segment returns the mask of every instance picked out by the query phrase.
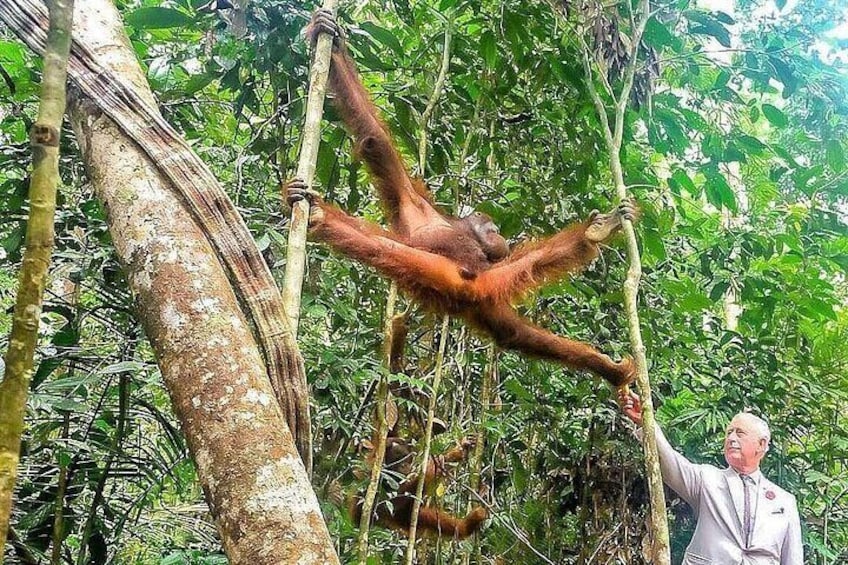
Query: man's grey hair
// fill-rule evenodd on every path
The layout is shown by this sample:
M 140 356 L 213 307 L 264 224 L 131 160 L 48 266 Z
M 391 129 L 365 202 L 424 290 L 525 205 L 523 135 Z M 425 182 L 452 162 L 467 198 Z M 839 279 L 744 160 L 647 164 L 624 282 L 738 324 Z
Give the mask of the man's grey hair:
M 770 429 L 766 421 L 751 412 L 739 412 L 734 418 L 737 416 L 743 416 L 750 421 L 754 423 L 758 434 L 761 439 L 765 439 L 766 444 L 765 447 L 764 452 L 768 452 L 770 448 L 771 434 Z

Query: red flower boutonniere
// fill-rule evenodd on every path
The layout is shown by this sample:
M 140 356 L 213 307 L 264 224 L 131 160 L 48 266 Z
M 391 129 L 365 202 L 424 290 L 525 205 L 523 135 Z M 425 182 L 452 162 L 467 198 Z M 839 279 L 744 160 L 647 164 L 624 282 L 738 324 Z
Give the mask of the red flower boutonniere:
M 765 494 L 765 497 L 769 500 L 774 500 L 776 496 L 775 492 L 771 490 L 767 490 Z

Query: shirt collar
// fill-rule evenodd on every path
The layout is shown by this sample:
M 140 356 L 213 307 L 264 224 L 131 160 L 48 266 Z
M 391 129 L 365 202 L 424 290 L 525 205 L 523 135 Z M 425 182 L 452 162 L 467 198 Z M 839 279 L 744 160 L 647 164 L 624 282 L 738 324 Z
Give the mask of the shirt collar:
M 760 483 L 760 481 L 763 476 L 762 472 L 758 469 L 747 475 L 753 482 L 757 487 Z M 742 475 L 731 467 L 729 468 L 738 476 Z

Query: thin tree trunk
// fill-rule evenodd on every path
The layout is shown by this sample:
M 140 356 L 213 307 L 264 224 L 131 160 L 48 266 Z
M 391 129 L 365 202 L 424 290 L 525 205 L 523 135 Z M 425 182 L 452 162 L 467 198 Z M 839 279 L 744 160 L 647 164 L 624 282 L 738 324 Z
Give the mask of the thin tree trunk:
M 51 565 L 60 565 L 61 561 L 62 546 L 65 537 L 64 532 L 64 520 L 65 500 L 68 478 L 68 465 L 60 462 L 57 483 L 56 500 L 54 506 L 54 517 L 52 539 L 52 547 L 50 561 Z M 70 419 L 68 411 L 63 414 L 63 423 L 61 439 L 64 441 L 68 440 Z
M 629 266 L 624 286 L 624 300 L 632 349 L 637 369 L 637 382 L 642 400 L 643 424 L 643 445 L 651 505 L 651 562 L 657 565 L 670 565 L 670 552 L 667 511 L 656 441 L 654 412 L 645 348 L 642 338 L 638 313 L 638 291 L 642 270 L 635 230 L 631 222 L 624 218 L 622 227 L 625 236 Z M 617 196 L 623 201 L 629 197 L 623 174 L 621 160 L 624 126 L 624 119 L 638 61 L 638 51 L 650 13 L 649 0 L 640 0 L 637 8 L 631 33 L 631 45 L 628 63 L 623 73 L 623 85 L 619 93 L 614 93 L 597 60 L 592 66 L 592 57 L 604 56 L 592 50 L 581 35 L 577 35 L 581 45 L 586 86 L 595 106 L 602 128 L 609 155 L 610 168 Z M 600 75 L 608 95 L 614 100 L 613 117 L 614 122 L 610 124 L 606 106 L 595 86 L 595 79 Z
M 426 472 L 429 465 L 432 436 L 433 422 L 435 415 L 435 410 L 442 374 L 444 357 L 449 327 L 450 317 L 446 314 L 443 318 L 432 389 L 429 403 L 427 420 L 425 428 L 424 446 L 418 484 L 412 510 L 405 561 L 407 565 L 412 565 L 415 558 L 415 549 L 418 519 L 424 491 Z M 425 170 L 427 143 L 427 134 L 430 118 L 442 93 L 449 68 L 453 29 L 453 20 L 454 14 L 451 10 L 447 23 L 444 35 L 443 48 L 440 69 L 433 90 L 421 119 L 419 143 L 419 174 L 424 178 Z
M 452 10 L 449 16 L 444 35 L 443 47 L 441 64 L 433 90 L 421 118 L 421 131 L 419 139 L 419 174 L 422 179 L 425 175 L 425 169 L 427 146 L 427 133 L 430 119 L 434 111 L 443 90 L 449 68 L 453 30 L 453 20 L 454 14 Z
M 331 61 L 333 38 L 325 33 L 320 33 L 317 40 L 309 76 L 309 85 L 306 114 L 296 177 L 304 181 L 310 189 L 313 183 L 321 134 L 320 128 L 326 91 L 326 87 Z M 299 323 L 301 293 L 306 261 L 306 245 L 309 214 L 309 204 L 305 198 L 292 205 L 291 223 L 289 231 L 283 300 L 292 333 L 296 336 Z M 337 0 L 325 0 L 321 8 L 335 13 Z
M 47 36 L 39 113 L 30 135 L 33 152 L 33 170 L 29 191 L 30 213 L 27 223 L 26 241 L 8 350 L 5 359 L 5 370 L 0 388 L 0 562 L 9 528 L 12 500 L 18 465 L 21 436 L 23 432 L 26 403 L 33 366 L 47 273 L 54 242 L 54 217 L 57 187 L 60 181 L 58 167 L 60 135 L 66 100 L 67 65 L 70 48 L 73 17 L 73 0 L 54 0 L 50 5 L 49 30 Z
M 423 497 L 427 468 L 429 464 L 432 439 L 433 424 L 441 380 L 443 372 L 444 359 L 449 328 L 450 316 L 443 315 L 438 352 L 436 359 L 436 364 L 425 429 L 424 446 L 419 474 L 421 478 L 418 482 L 411 516 L 408 541 L 405 561 L 406 565 L 412 565 L 415 558 L 415 548 L 418 517 Z
M 486 436 L 486 421 L 490 412 L 493 383 L 498 366 L 496 345 L 489 343 L 486 349 L 486 364 L 483 372 L 480 396 L 480 406 L 477 418 L 477 442 L 471 455 L 469 488 L 475 493 L 479 493 L 482 480 L 483 459 Z M 463 561 L 464 565 L 469 565 L 472 550 L 475 557 L 475 563 L 478 565 L 483 564 L 479 532 L 475 532 L 473 547 L 464 554 Z M 467 511 L 471 511 L 473 504 L 469 502 Z
M 368 485 L 363 500 L 359 528 L 360 528 L 357 546 L 359 564 L 366 565 L 368 556 L 368 543 L 372 512 L 379 488 L 387 443 L 388 425 L 386 410 L 389 395 L 388 382 L 386 376 L 382 375 L 377 385 L 375 405 L 375 427 L 372 444 L 373 448 L 373 456 Z M 393 348 L 393 341 L 398 338 L 393 329 L 393 321 L 398 292 L 396 283 L 392 282 L 390 286 L 385 309 L 384 344 L 384 365 L 388 371 L 391 366 L 391 352 Z

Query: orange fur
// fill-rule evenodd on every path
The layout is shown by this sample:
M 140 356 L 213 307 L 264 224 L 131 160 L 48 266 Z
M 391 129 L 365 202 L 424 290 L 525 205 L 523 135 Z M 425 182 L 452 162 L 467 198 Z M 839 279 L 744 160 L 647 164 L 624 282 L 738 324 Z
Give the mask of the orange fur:
M 478 531 L 488 516 L 486 509 L 482 507 L 475 508 L 463 518 L 458 518 L 448 513 L 433 507 L 422 505 L 419 510 L 417 529 L 423 535 L 445 536 L 457 539 L 463 539 Z M 417 474 L 411 473 L 400 485 L 396 494 L 386 502 L 378 503 L 375 510 L 377 523 L 383 526 L 408 535 L 410 527 L 415 494 L 418 487 L 419 479 Z M 413 454 L 407 443 L 400 438 L 390 437 L 387 441 L 386 458 L 384 467 L 397 472 L 408 473 L 412 466 Z M 431 456 L 425 475 L 424 493 L 429 492 L 439 480 L 444 477 L 444 462 L 459 462 L 464 460 L 467 455 L 467 450 L 458 445 L 440 457 Z M 361 519 L 362 507 L 362 497 L 355 497 L 350 500 L 349 511 L 352 521 L 358 525 Z M 373 461 L 373 454 L 369 454 L 365 461 Z
M 492 336 L 500 346 L 560 363 L 569 367 L 593 371 L 618 387 L 631 382 L 635 376 L 635 368 L 629 358 L 617 363 L 587 344 L 557 336 L 530 323 L 515 312 L 511 305 L 526 292 L 584 267 L 598 256 L 598 244 L 585 235 L 592 221 L 574 225 L 547 239 L 522 245 L 509 256 L 493 259 L 490 235 L 483 239 L 475 228 L 488 226 L 485 219 L 455 218 L 437 211 L 430 194 L 421 182 L 410 177 L 385 123 L 361 83 L 354 64 L 343 43 L 339 39 L 333 49 L 330 82 L 334 103 L 355 140 L 357 154 L 366 163 L 385 209 L 390 228 L 386 230 L 352 216 L 318 199 L 314 203 L 324 214 L 316 223 L 312 233 L 341 253 L 374 267 L 423 304 L 437 311 L 461 317 L 478 329 Z M 602 217 L 612 233 L 617 228 L 618 216 L 611 215 Z M 505 246 L 504 240 L 496 234 L 492 238 Z M 313 37 L 319 26 L 313 26 L 308 33 Z

